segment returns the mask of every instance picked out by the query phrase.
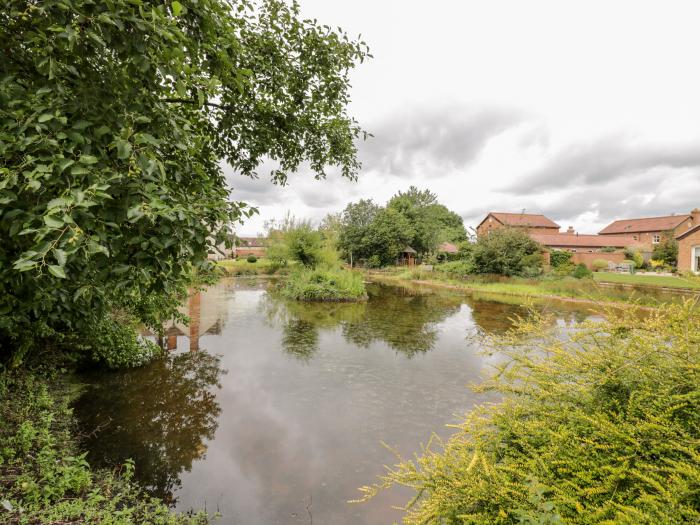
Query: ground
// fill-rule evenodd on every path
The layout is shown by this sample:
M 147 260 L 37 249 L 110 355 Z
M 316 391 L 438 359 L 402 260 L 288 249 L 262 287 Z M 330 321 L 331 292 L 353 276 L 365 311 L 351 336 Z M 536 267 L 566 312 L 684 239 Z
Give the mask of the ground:
M 670 276 L 640 275 L 619 273 L 600 272 L 594 274 L 594 279 L 599 282 L 606 282 L 624 284 L 651 286 L 692 289 L 700 289 L 700 280 L 696 279 Z

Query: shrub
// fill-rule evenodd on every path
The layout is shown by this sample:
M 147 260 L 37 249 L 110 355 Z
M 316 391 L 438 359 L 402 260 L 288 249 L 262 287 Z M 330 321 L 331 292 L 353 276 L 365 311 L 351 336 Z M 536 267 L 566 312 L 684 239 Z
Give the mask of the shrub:
M 418 494 L 408 505 L 405 524 L 569 524 L 573 525 L 614 524 L 669 524 L 696 523 L 700 518 L 698 487 L 700 470 L 700 313 L 690 304 L 667 306 L 641 317 L 636 310 L 608 311 L 603 321 L 582 322 L 566 336 L 549 328 L 551 321 L 535 314 L 517 324 L 519 329 L 502 338 L 486 340 L 487 347 L 505 357 L 494 376 L 477 390 L 502 395 L 500 403 L 481 406 L 469 414 L 457 433 L 439 448 L 429 445 L 415 460 L 401 461 L 375 486 L 362 488 L 368 498 L 381 489 L 403 484 Z
M 378 255 L 372 255 L 367 259 L 366 263 L 366 267 L 369 268 L 378 268 L 382 266 L 382 260 L 380 256 Z
M 281 292 L 284 297 L 295 300 L 316 301 L 328 301 L 361 300 L 367 297 L 362 275 L 357 272 L 334 268 L 320 267 L 315 269 L 301 268 L 291 273 L 282 286 Z
M 635 268 L 642 268 L 644 264 L 644 258 L 641 253 L 637 248 L 633 247 L 625 248 L 624 252 L 626 259 L 633 262 Z
M 654 246 L 653 253 L 653 258 L 659 260 L 668 265 L 673 266 L 677 266 L 678 252 L 679 248 L 677 240 L 670 233 L 664 233 L 659 243 Z
M 563 250 L 552 250 L 550 253 L 550 264 L 553 269 L 559 268 L 560 266 L 568 264 L 573 256 L 573 253 Z
M 542 265 L 542 259 L 537 263 L 535 258 L 527 257 L 541 252 L 541 246 L 520 230 L 511 228 L 502 228 L 491 231 L 488 235 L 482 235 L 474 246 L 472 259 L 476 273 L 489 274 L 498 274 L 508 276 L 519 276 L 532 271 L 534 264 Z
M 609 264 L 610 263 L 606 260 L 602 259 L 595 259 L 592 264 L 595 271 L 600 271 L 608 268 Z
M 592 274 L 591 270 L 584 264 L 580 262 L 575 268 L 572 274 L 576 279 L 591 278 Z
M 254 254 L 251 254 L 247 256 L 246 261 L 249 263 L 256 263 L 258 259 L 257 258 Z
M 461 260 L 459 261 L 446 262 L 435 267 L 434 270 L 445 274 L 453 278 L 462 279 L 474 274 L 474 266 L 472 262 L 468 260 Z

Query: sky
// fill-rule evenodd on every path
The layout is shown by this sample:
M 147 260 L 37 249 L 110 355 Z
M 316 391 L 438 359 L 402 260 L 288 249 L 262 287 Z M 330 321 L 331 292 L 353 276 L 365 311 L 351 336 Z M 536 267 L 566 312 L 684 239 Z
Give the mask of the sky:
M 365 39 L 374 58 L 358 66 L 352 75 L 350 112 L 373 137 L 357 145 L 363 166 L 356 183 L 331 174 L 322 182 L 303 170 L 291 177 L 286 187 L 275 186 L 263 175 L 254 181 L 227 170 L 233 200 L 243 200 L 259 208 L 260 213 L 237 230 L 243 235 L 262 234 L 266 220 L 283 217 L 286 212 L 318 222 L 328 213 L 340 212 L 348 202 L 367 197 L 382 205 L 396 192 L 412 185 L 435 192 L 439 201 L 462 216 L 467 226 L 476 226 L 489 211 L 543 213 L 566 229 L 570 224 L 581 233 L 595 233 L 614 219 L 685 213 L 700 205 L 700 69 L 696 63 L 700 45 L 700 1 L 662 1 L 481 0 L 300 0 L 303 15 Z

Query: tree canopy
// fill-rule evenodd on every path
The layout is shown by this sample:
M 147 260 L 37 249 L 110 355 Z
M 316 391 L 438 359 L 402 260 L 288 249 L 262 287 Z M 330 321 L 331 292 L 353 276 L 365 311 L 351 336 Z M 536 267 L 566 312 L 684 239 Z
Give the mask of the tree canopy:
M 59 331 L 85 329 L 93 319 L 116 306 L 136 311 L 150 297 L 171 297 L 184 290 L 194 271 L 203 271 L 210 247 L 228 237 L 228 225 L 252 212 L 244 203 L 230 201 L 221 161 L 229 163 L 239 174 L 254 176 L 261 161 L 272 158 L 279 165 L 271 174 L 273 181 L 284 183 L 289 172 L 306 162 L 321 179 L 328 165 L 338 166 L 343 176 L 355 178 L 358 168 L 355 142 L 364 133 L 346 111 L 349 95 L 348 71 L 368 55 L 367 46 L 339 31 L 300 17 L 298 5 L 280 0 L 182 0 L 178 1 L 120 0 L 99 3 L 89 0 L 6 1 L 0 13 L 0 232 L 0 348 L 26 346 L 35 336 L 50 336 Z

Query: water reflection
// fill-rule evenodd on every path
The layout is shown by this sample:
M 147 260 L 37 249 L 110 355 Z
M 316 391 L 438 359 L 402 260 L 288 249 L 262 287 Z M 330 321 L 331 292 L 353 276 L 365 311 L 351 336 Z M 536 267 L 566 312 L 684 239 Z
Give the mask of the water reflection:
M 203 352 L 177 355 L 156 361 L 148 366 L 131 371 L 110 373 L 86 378 L 90 385 L 75 406 L 75 413 L 83 429 L 88 430 L 83 444 L 89 452 L 88 459 L 92 465 L 110 467 L 131 457 L 135 462 L 137 479 L 152 493 L 167 501 L 174 502 L 174 492 L 181 487 L 180 473 L 190 470 L 194 461 L 204 459 L 207 448 L 206 441 L 213 437 L 221 410 L 213 388 L 220 387 L 219 381 L 223 372 L 219 358 Z
M 155 493 L 173 502 L 178 510 L 204 507 L 222 512 L 220 523 L 309 523 L 309 511 L 314 522 L 338 525 L 388 523 L 400 520 L 401 513 L 391 507 L 406 502 L 411 493 L 387 492 L 365 505 L 348 505 L 347 501 L 358 496 L 357 487 L 372 481 L 395 458 L 381 445 L 382 441 L 411 456 L 436 431 L 444 438 L 452 432 L 446 427 L 476 403 L 489 400 L 472 393 L 466 386 L 479 381 L 496 358 L 483 355 L 470 334 L 477 331 L 496 332 L 507 329 L 510 316 L 525 313 L 522 307 L 429 290 L 371 285 L 367 303 L 285 303 L 266 291 L 266 282 L 238 280 L 219 283 L 182 307 L 194 323 L 189 326 L 174 322 L 166 327 L 174 338 L 169 347 L 199 352 L 172 352 L 169 357 L 137 370 L 85 378 L 90 385 L 76 406 L 90 460 L 97 465 L 112 465 L 133 457 L 138 478 Z M 554 310 L 560 323 L 574 316 L 575 309 Z

